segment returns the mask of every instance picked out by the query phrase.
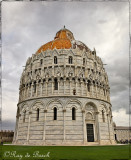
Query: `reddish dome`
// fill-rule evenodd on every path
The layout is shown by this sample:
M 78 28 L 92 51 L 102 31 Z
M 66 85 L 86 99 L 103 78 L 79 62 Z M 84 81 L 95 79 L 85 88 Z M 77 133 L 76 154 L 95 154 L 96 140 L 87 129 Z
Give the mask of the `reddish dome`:
M 42 53 L 40 52 L 45 51 L 49 49 L 52 50 L 56 48 L 57 49 L 70 49 L 72 46 L 71 41 L 74 40 L 74 37 L 72 32 L 68 30 L 64 27 L 64 28 L 57 32 L 55 37 L 54 40 L 47 43 L 41 46 L 39 49 L 36 53 L 37 54 Z

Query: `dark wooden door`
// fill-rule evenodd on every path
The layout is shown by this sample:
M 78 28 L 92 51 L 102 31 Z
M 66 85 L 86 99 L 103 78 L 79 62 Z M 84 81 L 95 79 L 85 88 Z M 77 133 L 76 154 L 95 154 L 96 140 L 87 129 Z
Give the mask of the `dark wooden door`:
M 93 124 L 87 124 L 87 141 L 90 142 L 94 142 L 94 133 Z

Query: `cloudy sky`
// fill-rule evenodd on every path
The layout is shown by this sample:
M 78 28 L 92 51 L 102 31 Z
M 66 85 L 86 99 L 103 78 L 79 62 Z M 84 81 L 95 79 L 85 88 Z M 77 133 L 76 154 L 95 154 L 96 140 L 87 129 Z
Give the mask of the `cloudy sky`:
M 19 86 L 19 82 L 22 71 L 28 57 L 35 53 L 39 48 L 42 45 L 49 41 L 53 40 L 57 31 L 61 29 L 65 25 L 67 29 L 72 31 L 76 40 L 79 40 L 85 43 L 92 51 L 95 46 L 97 54 L 102 60 L 104 64 L 107 64 L 105 68 L 108 74 L 111 91 L 111 99 L 113 114 L 113 119 L 117 125 L 121 126 L 124 125 L 128 126 L 129 112 L 129 58 L 129 7 L 127 2 L 44 2 L 38 1 L 40 2 L 2 2 L 2 77 L 3 75 L 2 84 L 2 109 L 3 129 L 14 129 L 15 123 L 16 112 L 18 100 Z

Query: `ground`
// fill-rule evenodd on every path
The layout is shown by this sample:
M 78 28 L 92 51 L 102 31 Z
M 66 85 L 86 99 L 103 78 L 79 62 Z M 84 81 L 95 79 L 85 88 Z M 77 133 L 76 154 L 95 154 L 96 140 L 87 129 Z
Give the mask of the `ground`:
M 1 160 L 10 160 L 8 159 L 17 160 L 126 160 L 128 159 L 129 160 L 129 149 L 131 149 L 131 146 L 127 145 L 107 146 L 77 146 L 79 147 L 73 146 L 18 146 L 8 145 L 7 145 L 0 146 L 2 156 Z M 39 157 L 42 156 L 44 157 Z

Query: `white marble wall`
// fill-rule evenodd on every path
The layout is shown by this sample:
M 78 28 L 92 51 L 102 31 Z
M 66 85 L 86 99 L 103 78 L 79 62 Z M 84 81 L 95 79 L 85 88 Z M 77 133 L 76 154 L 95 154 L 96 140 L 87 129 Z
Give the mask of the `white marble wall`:
M 20 113 L 19 120 L 14 138 L 14 144 L 22 144 L 55 145 L 88 145 L 87 138 L 86 124 L 89 123 L 94 125 L 94 139 L 96 143 L 101 144 L 113 144 L 115 143 L 114 139 L 114 135 L 112 121 L 110 121 L 107 116 L 109 112 L 111 108 L 110 104 L 102 101 L 95 100 L 84 98 L 77 98 L 73 99 L 62 97 L 64 98 L 51 98 L 31 100 L 20 104 L 18 106 L 20 109 Z M 76 120 L 72 120 L 72 107 L 76 107 Z M 55 106 L 57 109 L 57 120 L 53 120 L 53 109 Z M 105 109 L 105 121 L 103 122 L 101 110 Z M 40 108 L 39 121 L 36 120 L 37 114 L 37 109 Z M 24 111 L 26 110 L 25 122 L 23 122 L 24 116 Z M 93 116 L 91 118 L 88 113 L 89 113 Z

